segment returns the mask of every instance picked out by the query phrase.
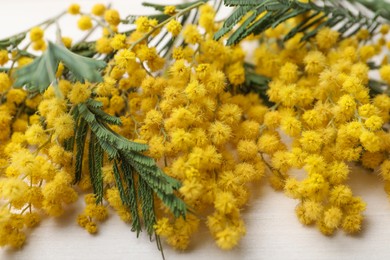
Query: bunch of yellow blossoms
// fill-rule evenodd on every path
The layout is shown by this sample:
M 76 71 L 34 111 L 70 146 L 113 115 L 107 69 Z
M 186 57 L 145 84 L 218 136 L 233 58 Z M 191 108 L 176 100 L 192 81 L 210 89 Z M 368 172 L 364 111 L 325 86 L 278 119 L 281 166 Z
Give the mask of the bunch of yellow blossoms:
M 133 218 L 128 208 L 123 204 L 109 159 L 104 158 L 108 165 L 103 167 L 104 202 L 96 205 L 88 170 L 88 160 L 83 165 L 81 181 L 74 185 L 75 152 L 64 149 L 62 142 L 75 135 L 75 123 L 72 114 L 73 108 L 91 98 L 102 103 L 104 112 L 121 118 L 122 126 L 112 125 L 112 130 L 130 140 L 150 145 L 147 155 L 155 159 L 166 174 L 181 181 L 182 185 L 177 194 L 187 204 L 190 211 L 185 218 L 175 218 L 163 204 L 156 200 L 155 210 L 158 218 L 154 226 L 156 234 L 176 249 L 185 250 L 202 222 L 207 225 L 218 246 L 223 249 L 232 249 L 246 232 L 241 213 L 250 198 L 251 190 L 265 174 L 273 187 L 300 201 L 295 210 L 299 220 L 306 225 L 315 223 L 322 233 L 330 235 L 340 227 L 348 234 L 360 231 L 365 204 L 361 198 L 354 196 L 346 182 L 351 171 L 351 163 L 359 163 L 369 169 L 378 169 L 386 184 L 386 190 L 390 195 L 390 135 L 386 127 L 389 121 L 390 95 L 380 94 L 371 99 L 368 86 L 370 69 L 367 62 L 384 48 L 384 37 L 368 46 L 365 30 L 350 38 L 340 39 L 338 32 L 323 27 L 311 42 L 302 41 L 300 33 L 282 45 L 280 41 L 288 25 L 282 24 L 261 36 L 260 44 L 254 52 L 255 72 L 271 78 L 267 94 L 274 106 L 268 109 L 257 93 L 241 94 L 241 87 L 246 81 L 245 52 L 241 46 L 225 46 L 223 40 L 215 41 L 212 37 L 219 27 L 215 20 L 215 11 L 211 6 L 198 4 L 200 12 L 199 23 L 183 25 L 177 19 L 183 10 L 178 10 L 173 6 L 167 6 L 163 13 L 171 17 L 162 22 L 146 17 L 138 17 L 135 21 L 135 30 L 128 33 L 118 33 L 119 13 L 100 4 L 94 6 L 90 14 L 82 13 L 78 4 L 70 5 L 68 13 L 80 16 L 77 24 L 80 30 L 92 30 L 93 25 L 104 26 L 102 37 L 96 41 L 95 51 L 109 61 L 100 83 L 74 82 L 66 78 L 63 64 L 59 66 L 57 73 L 58 86 L 51 86 L 42 94 L 30 95 L 25 89 L 13 89 L 12 70 L 0 74 L 0 246 L 21 247 L 25 241 L 25 228 L 35 227 L 44 215 L 56 217 L 64 214 L 67 204 L 76 202 L 80 193 L 87 193 L 84 198 L 86 206 L 77 219 L 78 224 L 92 234 L 98 231 L 97 222 L 103 221 L 109 216 L 108 205 L 115 210 L 123 221 L 131 222 Z M 175 46 L 165 59 L 148 40 L 162 30 L 184 40 L 184 44 Z M 11 60 L 18 69 L 31 62 L 33 58 L 1 50 L 0 66 Z M 43 29 L 35 27 L 29 32 L 33 50 L 44 50 L 46 46 Z M 379 71 L 383 80 L 390 85 L 390 66 L 385 61 Z M 68 48 L 72 47 L 72 39 L 63 36 L 63 44 Z M 303 169 L 307 174 L 298 177 L 292 169 Z M 389 29 L 383 25 L 380 32 L 385 36 Z M 287 143 L 281 136 L 291 137 Z M 60 96 L 55 92 L 56 87 L 62 92 Z
M 259 140 L 260 151 L 269 154 L 273 172 L 269 178 L 271 185 L 278 190 L 284 190 L 286 195 L 300 201 L 296 208 L 296 216 L 305 225 L 315 223 L 320 231 L 329 236 L 340 227 L 347 233 L 355 233 L 360 231 L 363 218 L 362 213 L 365 209 L 365 204 L 360 197 L 355 197 L 346 183 L 351 171 L 351 163 L 358 163 L 369 169 L 379 169 L 380 176 L 386 181 L 387 192 L 389 192 L 389 168 L 390 135 L 386 127 L 389 121 L 390 103 L 390 95 L 380 94 L 371 99 L 368 86 L 369 80 L 369 67 L 366 61 L 382 51 L 385 40 L 381 37 L 377 43 L 369 44 L 365 43 L 367 32 L 363 30 L 355 37 L 340 40 L 337 32 L 324 27 L 310 44 L 301 41 L 302 35 L 298 34 L 286 43 L 284 49 L 275 44 L 262 43 L 255 52 L 256 72 L 272 77 L 267 94 L 271 102 L 276 102 L 277 110 L 266 112 L 265 117 L 272 117 L 273 124 L 264 129 Z M 389 83 L 389 67 L 386 56 L 380 73 L 384 82 Z M 272 32 L 269 41 L 280 38 L 283 33 L 283 26 Z M 291 139 L 284 145 L 278 133 L 280 130 Z M 305 176 L 295 175 L 293 169 L 305 169 Z M 380 29 L 383 36 L 387 34 L 389 27 L 385 25 Z
M 226 92 L 227 82 L 237 86 L 245 80 L 243 65 L 244 53 L 240 47 L 229 48 L 211 38 L 215 30 L 213 21 L 216 12 L 209 6 L 205 5 L 200 8 L 201 14 L 201 28 L 207 32 L 202 35 L 195 25 L 186 26 L 182 33 L 187 46 L 174 48 L 172 54 L 172 64 L 168 65 L 165 76 L 154 77 L 147 74 L 142 66 L 142 62 L 153 72 L 167 66 L 165 60 L 158 56 L 156 49 L 142 42 L 130 50 L 129 46 L 156 25 L 156 21 L 141 17 L 136 20 L 136 30 L 119 49 L 107 69 L 105 82 L 97 86 L 98 100 L 102 102 L 107 112 L 121 115 L 123 126 L 114 128 L 114 130 L 130 139 L 147 143 L 149 147 L 148 155 L 158 160 L 165 173 L 183 182 L 179 194 L 195 214 L 188 213 L 186 220 L 181 218 L 175 219 L 165 213 L 164 207 L 159 210 L 161 217 L 155 226 L 157 234 L 167 238 L 168 243 L 178 249 L 188 248 L 191 236 L 197 230 L 200 220 L 205 221 L 220 248 L 227 249 L 234 247 L 245 233 L 245 227 L 239 213 L 249 198 L 249 183 L 259 180 L 265 171 L 264 163 L 258 151 L 256 142 L 259 136 L 260 119 L 256 114 L 257 109 L 268 110 L 254 93 L 248 96 L 236 95 Z M 108 201 L 119 201 L 118 191 L 108 190 Z M 177 27 L 168 22 L 166 28 L 175 36 Z M 119 36 L 115 36 L 109 40 L 112 49 Z M 125 220 L 124 212 L 119 209 L 120 215 Z M 98 40 L 98 44 L 107 41 L 103 38 Z M 105 52 L 106 48 L 99 47 L 98 51 Z M 210 214 L 210 208 L 215 209 Z M 123 76 L 127 71 L 128 77 Z

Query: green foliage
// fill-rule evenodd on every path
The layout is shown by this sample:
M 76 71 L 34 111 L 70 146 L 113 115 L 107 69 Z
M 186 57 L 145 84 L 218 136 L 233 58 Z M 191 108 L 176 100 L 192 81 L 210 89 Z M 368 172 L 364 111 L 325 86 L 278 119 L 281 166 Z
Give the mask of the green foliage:
M 2 49 L 6 49 L 10 47 L 16 47 L 25 39 L 26 35 L 26 33 L 21 33 L 6 39 L 0 40 L 0 50 Z
M 132 226 L 133 224 L 132 230 L 137 232 L 137 236 L 138 236 L 140 231 L 141 231 L 141 224 L 140 217 L 138 211 L 138 204 L 139 198 L 137 198 L 137 194 L 135 186 L 135 177 L 133 173 L 134 173 L 132 168 L 126 161 L 122 161 L 120 165 L 121 165 L 121 171 L 123 175 L 127 188 L 125 191 L 125 205 L 129 207 L 132 215 L 133 221 Z
M 209 1 L 207 0 L 198 0 L 200 1 L 188 2 L 188 3 L 173 5 L 175 6 L 177 10 L 181 10 L 189 7 L 197 3 L 205 3 Z M 146 2 L 143 2 L 142 5 L 147 7 L 151 7 L 158 11 L 163 12 L 164 12 L 165 7 L 170 5 L 163 5 Z
M 386 84 L 385 82 L 377 81 L 379 80 L 370 79 L 368 85 L 370 89 L 370 93 L 369 93 L 372 98 L 376 96 L 377 95 L 382 94 L 386 94 L 390 96 L 390 93 L 385 86 L 386 86 Z
M 94 133 L 90 133 L 89 147 L 88 152 L 88 158 L 90 178 L 94 193 L 96 194 L 96 199 L 97 203 L 101 203 L 103 198 L 104 189 L 103 188 L 103 176 L 102 172 L 103 162 L 103 150 L 100 145 L 99 145 L 95 134 Z
M 176 217 L 182 216 L 185 217 L 186 211 L 186 206 L 183 201 L 178 198 L 175 193 L 181 186 L 180 182 L 168 176 L 157 166 L 155 160 L 141 153 L 148 149 L 147 144 L 141 144 L 130 141 L 114 132 L 109 126 L 109 124 L 121 125 L 121 122 L 119 118 L 106 114 L 101 108 L 101 103 L 89 99 L 87 102 L 80 104 L 74 109 L 73 113 L 77 123 L 75 134 L 76 146 L 76 163 L 75 180 L 79 181 L 81 177 L 82 163 L 83 162 L 86 137 L 89 136 L 88 157 L 88 166 L 92 185 L 97 197 L 97 202 L 101 201 L 103 197 L 103 178 L 102 171 L 104 154 L 107 154 L 109 160 L 113 161 L 113 171 L 116 185 L 119 191 L 121 199 L 124 205 L 128 207 L 132 216 L 132 230 L 139 234 L 143 222 L 149 235 L 152 236 L 154 232 L 153 226 L 156 220 L 154 209 L 154 193 L 159 197 L 164 204 L 169 208 Z M 140 208 L 142 212 L 142 218 L 139 214 L 138 209 Z
M 266 92 L 268 89 L 268 84 L 270 80 L 270 79 L 255 72 L 254 69 L 254 65 L 249 63 L 245 63 L 244 65 L 245 69 L 245 81 L 243 85 L 242 85 L 240 89 L 243 93 L 247 93 L 252 92 L 257 93 L 262 99 L 265 105 L 269 106 L 267 107 L 271 107 L 275 104 L 273 102 L 269 101 L 269 98 Z
M 225 21 L 223 27 L 218 31 L 216 33 L 214 37 L 217 39 L 221 38 L 224 35 L 233 29 L 234 26 L 248 13 L 252 8 L 252 6 L 240 6 L 236 8 L 232 13 Z
M 76 150 L 75 173 L 75 182 L 76 182 L 80 181 L 82 174 L 82 166 L 83 162 L 84 148 L 86 140 L 87 134 L 88 126 L 85 120 L 80 119 L 77 124 L 75 128 L 75 130 Z M 78 119 L 77 117 L 76 120 Z
M 17 70 L 15 74 L 16 80 L 14 84 L 15 87 L 21 87 L 26 86 L 27 90 L 31 92 L 44 92 L 56 79 L 56 71 L 60 62 L 62 62 L 71 72 L 74 76 L 76 80 L 83 82 L 86 80 L 90 82 L 99 82 L 103 80 L 99 72 L 99 70 L 105 67 L 106 63 L 103 61 L 98 60 L 81 56 L 74 53 L 62 46 L 49 42 L 48 47 L 44 54 L 34 60 L 32 63 Z
M 373 12 L 377 14 L 383 18 L 389 21 L 390 21 L 390 5 L 388 1 L 386 0 L 348 0 L 353 3 L 358 3 L 364 6 Z
M 250 0 L 224 0 L 224 4 L 227 6 L 254 6 L 258 5 L 261 0 L 260 1 Z
M 86 57 L 92 58 L 96 53 L 96 48 L 95 50 L 96 42 L 79 42 L 81 43 L 77 43 L 70 48 L 70 51 L 79 55 Z
M 390 8 L 387 3 L 386 8 L 380 9 L 384 6 L 377 3 L 384 1 L 351 0 L 352 3 L 359 2 L 378 14 L 373 17 L 368 17 L 360 12 L 354 12 L 350 11 L 343 1 L 309 1 L 309 3 L 302 3 L 296 0 L 224 0 L 225 5 L 236 7 L 235 11 L 226 19 L 222 28 L 213 37 L 218 40 L 237 26 L 227 40 L 227 45 L 233 45 L 238 43 L 243 39 L 252 34 L 257 35 L 270 28 L 274 28 L 289 19 L 299 16 L 303 17 L 302 22 L 289 30 L 283 40 L 288 40 L 298 33 L 304 33 L 302 40 L 307 40 L 316 35 L 319 30 L 324 27 L 329 27 L 338 30 L 342 35 L 347 37 L 353 35 L 361 28 L 365 28 L 372 32 L 376 29 L 379 24 L 377 20 L 379 15 L 385 18 L 390 14 Z M 237 24 L 242 21 L 240 25 Z

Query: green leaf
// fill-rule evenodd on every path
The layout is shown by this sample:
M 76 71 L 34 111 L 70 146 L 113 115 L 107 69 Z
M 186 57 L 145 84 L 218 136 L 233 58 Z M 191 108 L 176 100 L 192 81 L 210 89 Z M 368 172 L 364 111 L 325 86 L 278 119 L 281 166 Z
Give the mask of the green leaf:
M 14 83 L 14 87 L 19 88 L 26 86 L 27 90 L 31 92 L 39 92 L 41 93 L 45 91 L 51 83 L 55 81 L 56 77 L 55 73 L 58 67 L 60 61 L 56 58 L 52 47 L 50 44 L 45 53 L 41 56 L 37 58 L 31 63 L 21 68 L 16 70 L 15 77 L 16 75 L 16 80 Z
M 157 23 L 160 23 L 166 20 L 170 17 L 169 15 L 161 14 L 158 14 L 154 15 L 149 15 L 148 17 L 151 19 L 155 19 L 159 22 Z
M 224 0 L 224 4 L 227 6 L 254 6 L 258 5 L 260 1 L 252 0 Z
M 139 182 L 138 196 L 142 202 L 141 203 L 142 214 L 144 221 L 144 222 L 148 235 L 149 235 L 151 239 L 154 231 L 154 227 L 153 227 L 156 222 L 156 218 L 154 210 L 154 204 L 153 191 L 147 183 L 141 178 L 140 178 L 138 182 Z
M 126 196 L 125 189 L 123 185 L 123 181 L 120 173 L 117 160 L 114 160 L 113 169 L 114 176 L 116 184 L 117 187 L 123 204 L 127 206 L 131 205 L 130 204 L 130 201 L 128 197 Z
M 72 46 L 70 49 L 71 52 L 77 54 L 81 56 L 92 58 L 96 53 L 96 51 L 95 47 L 96 43 L 94 42 L 81 42 Z
M 132 167 L 124 160 L 122 160 L 121 163 L 121 168 L 127 187 L 126 192 L 127 198 L 128 196 L 129 205 L 128 205 L 130 209 L 132 217 L 132 231 L 136 231 L 137 233 L 137 237 L 138 237 L 141 230 L 141 223 L 140 218 L 138 212 L 138 201 L 133 171 Z
M 109 124 L 116 125 L 122 125 L 120 118 L 113 116 L 110 115 L 106 113 L 103 110 L 96 108 L 91 107 L 89 108 L 91 112 L 100 118 L 105 122 Z
M 244 32 L 247 30 L 247 26 L 251 23 L 256 19 L 257 15 L 258 14 L 254 13 L 252 15 L 247 18 L 237 30 L 235 30 L 233 34 L 229 37 L 227 41 L 227 45 L 231 45 L 234 44 L 244 38 L 244 37 L 241 36 L 246 33 Z
M 75 136 L 76 144 L 76 152 L 75 173 L 75 183 L 79 182 L 81 178 L 82 174 L 82 168 L 84 152 L 84 148 L 86 140 L 88 127 L 87 123 L 84 119 L 80 119 L 78 124 L 76 128 Z
M 111 144 L 119 150 L 125 150 L 131 152 L 133 151 L 140 152 L 146 151 L 149 147 L 145 144 L 141 144 L 130 141 L 114 132 L 107 126 L 102 123 L 108 123 L 103 118 L 98 116 L 98 115 L 93 113 L 87 105 L 83 103 L 78 105 L 80 114 L 88 123 L 91 129 L 98 138 L 99 139 L 106 141 Z
M 81 56 L 74 53 L 62 46 L 49 42 L 49 46 L 53 46 L 54 52 L 57 58 L 64 63 L 64 64 L 75 76 L 78 81 L 82 82 L 86 81 L 93 82 L 102 82 L 102 77 L 99 70 L 104 68 L 107 64 L 103 61 L 98 60 Z
M 151 7 L 158 11 L 163 12 L 164 12 L 164 10 L 167 5 L 161 5 L 147 2 L 143 2 L 142 5 L 146 7 Z
M 91 99 L 88 99 L 85 103 L 89 106 L 87 107 L 94 108 L 103 108 L 103 104 L 102 102 L 89 98 Z
M 245 69 L 245 82 L 241 87 L 242 92 L 246 93 L 253 92 L 251 93 L 256 93 L 261 97 L 263 101 L 266 106 L 271 107 L 276 104 L 272 103 L 274 102 L 269 101 L 269 98 L 267 94 L 268 86 L 270 79 L 264 76 L 259 74 L 254 71 L 254 65 L 249 63 L 245 63 L 244 65 Z
M 373 12 L 384 18 L 389 21 L 390 21 L 390 6 L 388 1 L 384 0 L 350 0 L 350 2 L 356 2 L 361 4 Z
M 77 80 L 83 82 L 86 80 L 90 82 L 100 82 L 102 79 L 99 70 L 106 66 L 105 62 L 81 56 L 73 53 L 64 47 L 55 44 L 51 42 L 49 42 L 47 50 L 41 56 L 37 58 L 30 64 L 16 70 L 15 74 L 16 80 L 13 86 L 21 88 L 26 85 L 27 91 L 43 93 L 56 79 L 56 73 L 59 63 L 62 62 L 73 74 Z
M 97 203 L 101 203 L 103 198 L 103 191 L 104 193 L 103 186 L 103 176 L 102 172 L 103 162 L 103 151 L 99 144 L 96 141 L 96 137 L 95 135 L 91 133 L 90 137 L 88 153 L 89 171 L 92 185 L 94 193 L 96 194 L 96 201 Z
M 101 103 L 90 100 L 80 104 L 73 111 L 79 115 L 80 126 L 83 130 L 76 130 L 77 156 L 76 169 L 82 169 L 81 165 L 84 148 L 83 144 L 85 141 L 84 127 L 90 128 L 90 136 L 88 158 L 90 176 L 92 185 L 99 201 L 101 200 L 103 187 L 103 177 L 101 171 L 103 164 L 103 152 L 105 152 L 113 162 L 113 169 L 115 182 L 120 194 L 121 199 L 124 205 L 129 208 L 133 221 L 131 229 L 139 234 L 142 222 L 138 212 L 138 208 L 142 209 L 143 222 L 149 235 L 152 235 L 155 222 L 153 193 L 157 195 L 166 206 L 171 210 L 173 215 L 177 217 L 181 216 L 185 217 L 187 208 L 184 202 L 176 196 L 175 192 L 181 187 L 181 183 L 175 179 L 168 176 L 157 166 L 155 160 L 141 153 L 149 148 L 146 144 L 141 144 L 130 141 L 114 132 L 107 124 L 114 123 L 120 123 L 119 118 L 108 115 L 101 110 Z
M 0 50 L 2 49 L 6 49 L 10 47 L 16 47 L 25 39 L 26 35 L 26 33 L 22 33 L 6 39 L 0 40 Z
M 368 85 L 370 89 L 370 95 L 371 97 L 375 97 L 376 95 L 383 94 L 385 91 L 387 89 L 383 87 L 386 86 L 386 83 L 371 79 L 370 78 Z
M 227 33 L 230 32 L 233 27 L 253 8 L 250 6 L 241 6 L 237 8 L 236 8 L 232 14 L 225 20 L 223 25 L 222 28 L 215 33 L 214 38 L 216 40 L 218 40 Z
M 169 5 L 163 5 L 146 2 L 143 2 L 142 5 L 147 7 L 151 7 L 158 11 L 163 12 L 166 6 L 171 6 Z M 173 5 L 177 8 L 175 9 L 181 10 L 186 8 L 197 3 L 204 2 L 202 3 L 206 3 L 209 0 L 198 0 L 200 1 L 188 2 L 188 3 Z
M 357 13 L 350 11 L 343 1 L 322 1 L 320 5 L 313 1 L 307 3 L 303 3 L 297 0 L 225 0 L 224 3 L 229 6 L 236 6 L 237 8 L 226 20 L 222 27 L 214 36 L 215 39 L 219 39 L 225 34 L 231 31 L 241 20 L 244 15 L 244 10 L 254 10 L 251 16 L 247 17 L 240 26 L 236 28 L 227 40 L 227 45 L 233 45 L 238 43 L 250 34 L 258 35 L 270 28 L 274 28 L 289 19 L 305 14 L 305 18 L 300 24 L 293 28 L 285 35 L 284 40 L 288 40 L 299 32 L 305 33 L 301 40 L 305 41 L 316 35 L 321 28 L 325 27 L 329 27 L 340 32 L 341 36 L 348 37 L 358 32 L 358 29 L 365 28 L 372 34 L 379 25 L 378 16 L 389 20 L 390 16 L 390 5 L 383 0 L 376 1 L 362 0 L 349 0 L 352 4 L 360 3 L 377 14 L 373 17 L 359 12 Z M 359 28 L 355 30 L 349 30 L 353 27 Z

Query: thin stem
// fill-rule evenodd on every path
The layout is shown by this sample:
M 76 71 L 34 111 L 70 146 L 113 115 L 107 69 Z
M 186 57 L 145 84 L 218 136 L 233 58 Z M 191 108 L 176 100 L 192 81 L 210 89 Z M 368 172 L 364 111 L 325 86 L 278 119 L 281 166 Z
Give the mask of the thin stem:
M 38 24 L 27 29 L 23 31 L 13 35 L 3 40 L 14 38 L 12 37 L 14 37 L 19 35 L 28 33 L 31 29 L 31 28 L 38 27 L 39 27 L 46 24 L 48 25 L 52 24 L 63 16 L 68 12 L 66 11 L 64 11 L 62 12 L 56 16 L 52 18 L 46 20 Z
M 47 145 L 51 142 L 52 136 L 54 134 L 51 134 L 47 141 L 44 143 L 39 147 L 38 147 L 36 151 L 34 151 L 34 154 L 35 156 L 38 155 L 39 151 L 41 150 Z
M 144 62 L 140 62 L 140 63 L 142 67 L 148 75 L 154 78 L 154 75 L 145 67 Z
M 109 30 L 110 34 L 113 34 L 114 33 L 110 27 L 106 24 L 102 23 L 104 22 L 100 20 L 93 16 L 89 14 L 82 14 L 88 16 L 100 26 L 103 28 L 107 28 Z
M 31 203 L 29 203 L 28 206 L 25 207 L 20 213 L 20 215 L 23 215 L 26 210 L 29 209 L 31 213 Z
M 143 41 L 148 38 L 155 32 L 160 29 L 165 25 L 171 21 L 171 20 L 176 19 L 191 10 L 200 6 L 204 4 L 203 2 L 198 2 L 182 10 L 181 11 L 165 20 L 153 28 L 152 30 L 145 34 L 139 39 L 133 43 L 132 44 L 129 48 L 129 50 L 131 50 L 139 43 Z
M 75 44 L 75 45 L 85 42 L 93 33 L 93 32 L 101 25 L 97 24 L 90 30 L 89 30 L 87 34 Z
M 97 21 L 97 24 L 90 30 L 88 32 L 84 37 L 75 44 L 76 45 L 86 41 L 99 26 L 101 26 L 101 25 L 100 21 Z M 106 8 L 106 9 L 110 9 L 111 5 L 110 3 L 109 3 Z M 91 16 L 91 19 L 93 19 L 95 18 Z M 107 27 L 105 24 L 103 28 L 106 27 Z

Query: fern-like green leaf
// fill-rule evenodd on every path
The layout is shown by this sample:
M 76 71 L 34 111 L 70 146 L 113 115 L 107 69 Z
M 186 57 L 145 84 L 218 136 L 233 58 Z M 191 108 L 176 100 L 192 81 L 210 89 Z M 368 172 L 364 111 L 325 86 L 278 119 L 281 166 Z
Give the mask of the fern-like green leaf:
M 339 31 L 342 36 L 348 37 L 356 33 L 360 28 L 365 28 L 371 33 L 379 26 L 378 17 L 386 19 L 390 19 L 390 8 L 388 3 L 384 4 L 384 0 L 377 1 L 361 0 L 348 0 L 352 3 L 360 3 L 377 14 L 373 17 L 369 17 L 359 12 L 353 12 L 346 7 L 342 1 L 311 1 L 304 3 L 297 0 L 225 0 L 224 3 L 229 6 L 236 6 L 237 8 L 227 19 L 220 30 L 214 35 L 214 39 L 219 39 L 224 35 L 233 29 L 244 16 L 243 10 L 252 10 L 252 14 L 247 17 L 233 32 L 227 40 L 227 45 L 233 45 L 238 43 L 251 34 L 257 35 L 262 33 L 269 28 L 274 28 L 289 19 L 302 15 L 306 16 L 302 22 L 293 28 L 285 35 L 284 40 L 288 40 L 298 33 L 303 32 L 304 34 L 302 40 L 307 40 L 316 35 L 321 28 L 325 27 L 329 27 Z
M 141 178 L 138 181 L 139 185 L 139 189 L 138 190 L 139 196 L 138 196 L 142 202 L 141 204 L 142 214 L 146 229 L 147 232 L 151 239 L 154 231 L 154 225 L 156 221 L 156 218 L 154 210 L 154 206 L 153 191 L 147 183 Z
M 269 78 L 263 76 L 258 74 L 254 71 L 254 67 L 252 64 L 246 63 L 245 64 L 245 78 L 246 80 L 243 86 L 241 86 L 241 90 L 245 93 L 253 92 L 258 94 L 262 99 L 265 105 L 269 107 L 273 106 L 274 104 L 273 102 L 269 101 L 269 97 L 266 93 L 268 88 L 268 84 L 270 80 Z
M 132 142 L 114 132 L 107 126 L 103 123 L 109 123 L 112 121 L 106 122 L 104 120 L 104 118 L 100 117 L 97 118 L 98 115 L 93 113 L 89 107 L 84 103 L 78 105 L 78 107 L 80 114 L 88 123 L 91 129 L 94 133 L 98 137 L 99 141 L 102 140 L 110 143 L 119 150 L 124 150 L 132 152 L 133 151 L 142 152 L 147 150 L 148 146 L 145 144 L 143 144 Z
M 89 108 L 92 113 L 99 117 L 105 122 L 109 124 L 116 125 L 122 125 L 120 118 L 113 116 L 110 115 L 106 113 L 102 110 L 98 108 L 91 107 Z
M 124 182 L 121 176 L 119 169 L 117 160 L 114 160 L 113 169 L 113 173 L 115 180 L 116 185 L 118 189 L 122 203 L 127 206 L 131 205 L 130 204 L 130 201 L 125 192 L 125 188 L 123 185 Z
M 390 5 L 388 1 L 386 0 L 349 0 L 350 2 L 355 3 L 355 2 L 360 4 L 364 6 L 373 12 L 377 14 L 383 18 L 389 21 L 390 21 Z
M 260 1 L 250 0 L 224 0 L 224 4 L 227 6 L 257 6 Z
M 234 26 L 235 25 L 253 8 L 250 6 L 241 6 L 237 8 L 236 8 L 234 12 L 225 20 L 222 28 L 215 33 L 214 38 L 216 40 L 220 39 L 223 36 L 227 33 L 231 31 Z
M 151 7 L 158 11 L 163 12 L 164 12 L 165 7 L 169 5 L 163 5 L 146 2 L 143 2 L 142 5 L 147 7 Z M 173 5 L 177 8 L 175 9 L 181 10 L 186 8 L 197 3 L 201 3 L 201 2 L 205 3 L 209 0 L 198 0 L 200 1 L 188 2 L 188 3 Z
M 88 126 L 85 120 L 83 119 L 79 119 L 79 123 L 76 127 L 75 137 L 76 143 L 76 151 L 75 172 L 75 182 L 76 182 L 80 181 L 82 174 L 82 168 L 84 152 L 84 148 L 86 140 L 87 134 Z
M 92 187 L 93 187 L 93 190 L 96 195 L 96 201 L 97 203 L 101 203 L 103 198 L 103 191 L 104 193 L 103 186 L 103 176 L 102 172 L 103 162 L 103 156 L 104 156 L 102 147 L 97 143 L 96 136 L 92 133 L 91 132 L 90 137 L 88 159 L 89 165 L 89 169 Z
M 77 155 L 76 156 L 76 180 L 79 180 L 81 175 L 83 152 L 87 134 L 85 128 L 89 129 L 89 136 L 88 163 L 91 181 L 98 202 L 100 202 L 103 196 L 103 178 L 102 174 L 103 160 L 103 153 L 104 151 L 113 162 L 113 171 L 116 185 L 118 189 L 123 204 L 129 209 L 132 216 L 132 230 L 138 233 L 141 231 L 141 223 L 143 222 L 149 235 L 152 236 L 153 232 L 153 226 L 156 220 L 154 210 L 154 202 L 153 193 L 157 195 L 166 206 L 171 210 L 173 215 L 177 217 L 181 216 L 185 217 L 186 211 L 186 206 L 184 202 L 176 196 L 175 192 L 180 188 L 181 184 L 180 182 L 166 175 L 156 164 L 155 160 L 141 153 L 147 149 L 148 145 L 132 142 L 114 132 L 108 126 L 108 124 L 120 124 L 120 119 L 105 113 L 101 110 L 101 103 L 89 100 L 84 103 L 79 104 L 74 110 L 78 117 L 76 121 L 80 130 L 76 130 Z M 142 222 L 138 210 L 141 207 L 142 215 Z
M 127 187 L 126 192 L 127 198 L 128 196 L 129 205 L 128 205 L 130 209 L 132 217 L 132 231 L 136 231 L 138 237 L 141 230 L 141 224 L 140 217 L 138 211 L 138 205 L 139 200 L 137 195 L 135 179 L 133 178 L 135 177 L 131 165 L 128 164 L 127 161 L 122 159 L 121 164 L 121 168 Z
M 244 35 L 246 30 L 247 30 L 247 26 L 251 23 L 256 19 L 257 15 L 256 13 L 252 13 L 233 33 L 229 38 L 227 41 L 227 45 L 231 45 L 240 40 L 238 39 L 242 39 L 244 38 L 243 35 Z

